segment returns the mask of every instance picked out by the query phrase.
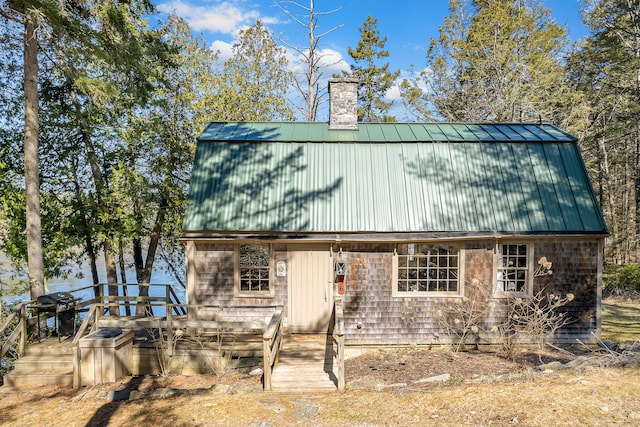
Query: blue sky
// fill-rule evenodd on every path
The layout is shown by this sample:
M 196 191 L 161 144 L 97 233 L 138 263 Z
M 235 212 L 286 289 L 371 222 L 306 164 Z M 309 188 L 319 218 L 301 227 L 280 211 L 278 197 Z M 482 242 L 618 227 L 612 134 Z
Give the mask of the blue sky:
M 437 37 L 439 28 L 448 14 L 448 0 L 315 0 L 315 12 L 337 11 L 318 17 L 318 34 L 334 29 L 320 39 L 319 48 L 323 51 L 325 63 L 330 65 L 327 75 L 348 67 L 350 59 L 347 53 L 348 47 L 355 47 L 360 37 L 358 29 L 369 14 L 378 20 L 378 28 L 382 36 L 387 36 L 386 49 L 390 52 L 389 61 L 391 70 L 407 71 L 412 64 L 417 70 L 424 67 L 426 51 L 431 37 Z M 274 4 L 274 0 L 156 0 L 155 3 L 162 16 L 172 12 L 185 18 L 195 33 L 206 40 L 212 49 L 219 51 L 222 59 L 226 59 L 231 53 L 231 46 L 241 29 L 251 25 L 259 19 L 272 30 L 275 36 L 295 46 L 303 47 L 309 42 L 304 28 L 293 21 Z M 588 34 L 580 19 L 580 0 L 543 0 L 558 24 L 565 26 L 571 39 L 577 40 Z M 290 2 L 280 0 L 280 4 L 301 17 L 306 12 Z M 296 58 L 294 52 L 290 51 L 290 62 L 295 64 Z M 300 4 L 308 6 L 310 0 L 296 0 Z

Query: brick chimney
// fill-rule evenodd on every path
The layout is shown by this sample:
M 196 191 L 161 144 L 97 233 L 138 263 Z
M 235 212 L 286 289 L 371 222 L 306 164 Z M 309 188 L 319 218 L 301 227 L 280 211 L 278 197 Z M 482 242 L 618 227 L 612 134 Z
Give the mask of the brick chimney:
M 329 129 L 354 130 L 358 130 L 357 123 L 357 99 L 358 79 L 352 78 L 331 78 L 328 83 L 328 88 L 330 101 L 329 122 Z

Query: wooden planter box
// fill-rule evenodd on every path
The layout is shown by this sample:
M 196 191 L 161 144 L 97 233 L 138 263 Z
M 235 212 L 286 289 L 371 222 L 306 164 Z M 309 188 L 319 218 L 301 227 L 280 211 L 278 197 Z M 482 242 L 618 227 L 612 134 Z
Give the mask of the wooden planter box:
M 80 382 L 82 386 L 89 386 L 98 384 L 114 382 L 118 379 L 131 373 L 133 346 L 133 338 L 134 334 L 132 330 L 123 330 L 121 334 L 111 337 L 102 337 L 99 333 L 95 333 L 79 341 L 81 360 Z

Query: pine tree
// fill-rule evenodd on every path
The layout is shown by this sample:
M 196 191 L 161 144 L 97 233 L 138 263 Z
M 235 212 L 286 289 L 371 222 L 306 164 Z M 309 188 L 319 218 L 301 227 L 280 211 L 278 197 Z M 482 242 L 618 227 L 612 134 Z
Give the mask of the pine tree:
M 27 241 L 29 275 L 32 299 L 44 292 L 44 269 L 42 237 L 38 146 L 40 138 L 39 119 L 39 70 L 38 53 L 43 49 L 47 49 L 60 81 L 68 88 L 67 95 L 80 96 L 111 107 L 104 111 L 112 111 L 126 103 L 130 105 L 142 103 L 155 83 L 155 65 L 164 60 L 160 33 L 148 30 L 145 17 L 153 11 L 153 6 L 144 0 L 121 3 L 92 0 L 80 2 L 34 1 L 4 1 L 0 10 L 0 15 L 24 25 L 24 134 Z M 108 269 L 108 282 L 115 282 L 115 267 L 110 268 L 110 242 L 106 239 L 103 248 Z M 40 35 L 45 29 L 49 32 L 47 38 Z M 99 171 L 99 165 L 93 163 L 93 171 Z M 86 118 L 78 116 L 78 124 Z M 96 182 L 98 189 L 104 184 Z
M 389 72 L 389 62 L 382 65 L 377 65 L 377 60 L 388 57 L 390 53 L 384 49 L 387 39 L 386 37 L 380 37 L 380 33 L 377 27 L 377 20 L 369 15 L 359 29 L 361 37 L 355 49 L 349 47 L 348 52 L 355 64 L 351 66 L 351 73 L 343 72 L 345 76 L 356 77 L 360 82 L 358 93 L 358 121 L 365 122 L 390 122 L 395 121 L 395 116 L 389 116 L 388 113 L 394 102 L 384 100 L 386 93 L 392 86 L 399 75 L 401 71 Z
M 590 123 L 582 140 L 583 153 L 597 191 L 612 237 L 612 245 L 606 249 L 607 261 L 621 265 L 640 260 L 640 8 L 637 0 L 600 0 L 584 2 L 583 14 L 585 22 L 591 33 L 570 58 L 568 76 L 589 102 L 590 112 Z
M 567 95 L 562 64 L 562 52 L 567 43 L 565 31 L 551 18 L 549 10 L 536 0 L 450 0 L 450 16 L 446 18 L 438 39 L 432 39 L 427 55 L 427 67 L 417 82 L 404 81 L 403 86 L 406 101 L 417 110 L 425 111 L 424 104 L 432 107 L 436 115 L 448 121 L 528 121 L 537 120 L 552 121 L 560 124 Z M 418 91 L 422 87 L 427 87 L 427 91 Z
M 218 102 L 225 106 L 224 120 L 239 121 L 257 121 L 290 120 L 294 117 L 286 97 L 286 90 L 290 85 L 292 78 L 290 72 L 286 69 L 287 61 L 283 49 L 276 44 L 267 28 L 258 20 L 253 26 L 242 31 L 238 40 L 233 46 L 233 56 L 225 62 L 222 73 L 223 87 L 219 96 Z

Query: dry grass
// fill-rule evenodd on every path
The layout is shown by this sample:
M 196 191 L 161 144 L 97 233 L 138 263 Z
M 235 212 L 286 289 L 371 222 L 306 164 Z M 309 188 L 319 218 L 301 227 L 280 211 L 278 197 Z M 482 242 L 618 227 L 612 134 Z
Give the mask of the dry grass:
M 616 342 L 633 341 L 640 341 L 640 303 L 627 301 L 612 298 L 604 301 L 602 305 L 602 339 Z
M 287 426 L 291 425 L 350 426 L 415 425 L 514 425 L 540 426 L 561 425 L 640 425 L 640 399 L 638 395 L 640 375 L 637 369 L 594 369 L 583 374 L 567 371 L 549 373 L 533 378 L 522 378 L 488 383 L 467 383 L 445 384 L 425 391 L 389 390 L 379 392 L 371 390 L 351 390 L 345 393 L 294 395 L 262 393 L 256 389 L 257 384 L 232 387 L 222 393 L 215 388 L 189 389 L 190 393 L 166 399 L 146 399 L 110 403 L 90 393 L 82 401 L 74 401 L 76 393 L 52 389 L 35 389 L 31 391 L 0 395 L 0 425 L 22 425 L 108 426 L 157 425 Z

